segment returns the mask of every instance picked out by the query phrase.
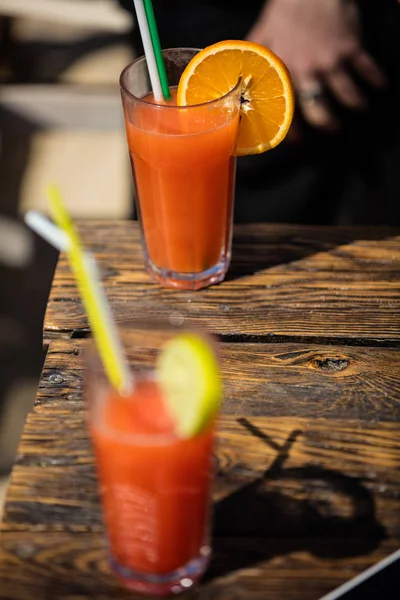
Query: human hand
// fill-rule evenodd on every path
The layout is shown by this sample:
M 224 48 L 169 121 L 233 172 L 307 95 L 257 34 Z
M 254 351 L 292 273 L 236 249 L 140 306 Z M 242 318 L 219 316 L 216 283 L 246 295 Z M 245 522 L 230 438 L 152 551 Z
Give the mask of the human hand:
M 378 88 L 384 86 L 386 82 L 384 74 L 374 60 L 363 48 L 361 42 L 359 13 L 357 4 L 352 0 L 269 0 L 249 34 L 248 39 L 271 48 L 286 64 L 292 76 L 304 118 L 314 127 L 333 131 L 338 129 L 339 123 L 323 91 L 329 90 L 340 104 L 351 109 L 359 110 L 367 107 L 367 101 L 350 73 L 355 72 L 369 84 Z

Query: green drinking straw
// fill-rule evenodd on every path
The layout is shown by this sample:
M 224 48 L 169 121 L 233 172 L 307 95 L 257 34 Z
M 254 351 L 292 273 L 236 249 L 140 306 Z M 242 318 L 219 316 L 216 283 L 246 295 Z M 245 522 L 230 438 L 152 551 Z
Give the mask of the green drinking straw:
M 157 27 L 152 2 L 152 0 L 143 0 L 149 30 L 154 53 L 161 86 L 164 99 L 167 100 L 171 98 L 165 66 Z

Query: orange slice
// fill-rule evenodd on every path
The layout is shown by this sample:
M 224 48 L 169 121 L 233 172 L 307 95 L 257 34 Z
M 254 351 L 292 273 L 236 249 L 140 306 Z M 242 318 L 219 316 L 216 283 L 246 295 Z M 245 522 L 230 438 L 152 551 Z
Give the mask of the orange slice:
M 197 104 L 214 100 L 226 94 L 236 86 L 241 77 L 242 94 L 241 117 L 236 152 L 237 156 L 261 153 L 278 145 L 285 137 L 291 125 L 294 109 L 294 92 L 290 74 L 281 59 L 264 46 L 249 41 L 223 41 L 212 45 L 199 52 L 188 64 L 180 79 L 177 95 L 178 106 Z

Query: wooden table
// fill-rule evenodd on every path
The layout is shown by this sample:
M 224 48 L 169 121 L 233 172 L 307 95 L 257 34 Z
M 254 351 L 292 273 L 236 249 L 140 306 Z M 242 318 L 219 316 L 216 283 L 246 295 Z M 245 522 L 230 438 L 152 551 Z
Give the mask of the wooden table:
M 79 227 L 86 242 L 95 252 L 103 270 L 104 283 L 118 319 L 180 313 L 216 333 L 221 340 L 226 397 L 219 430 L 218 469 L 215 492 L 214 560 L 204 583 L 186 597 L 203 600 L 318 600 L 321 596 L 400 546 L 400 232 L 387 229 L 343 229 L 261 225 L 236 228 L 232 270 L 224 284 L 199 292 L 179 292 L 158 288 L 143 271 L 137 225 L 131 222 L 86 222 Z M 82 349 L 89 330 L 66 260 L 60 257 L 45 319 L 44 338 L 50 344 L 34 411 L 29 415 L 8 493 L 1 538 L 0 573 L 0 599 L 78 600 L 134 597 L 119 588 L 108 568 L 96 483 L 95 468 L 84 421 L 82 393 Z

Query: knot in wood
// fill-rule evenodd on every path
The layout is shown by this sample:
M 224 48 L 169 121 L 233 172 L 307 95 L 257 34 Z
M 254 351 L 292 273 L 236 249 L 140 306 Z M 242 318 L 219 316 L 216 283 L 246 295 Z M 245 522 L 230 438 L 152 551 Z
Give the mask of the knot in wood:
M 18 546 L 17 545 L 16 553 L 19 558 L 26 559 L 32 557 L 35 553 L 35 546 L 29 543 L 25 543 L 27 544 L 22 544 Z
M 325 371 L 334 372 L 338 372 L 342 371 L 347 368 L 350 362 L 348 359 L 341 357 L 327 357 L 325 358 L 320 358 L 315 360 L 315 364 L 321 369 Z
M 63 382 L 64 380 L 63 376 L 59 373 L 52 373 L 49 377 L 49 382 L 55 384 L 59 384 Z

